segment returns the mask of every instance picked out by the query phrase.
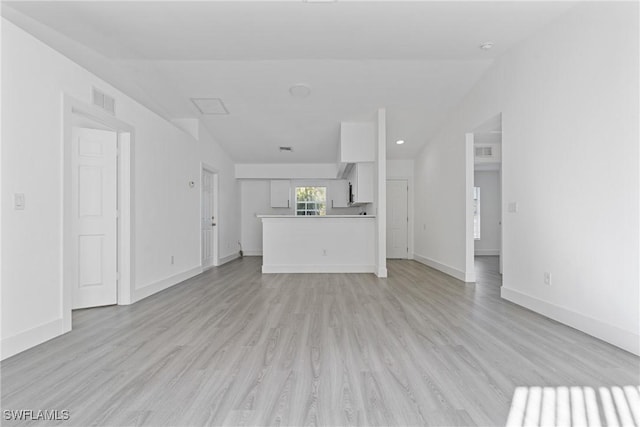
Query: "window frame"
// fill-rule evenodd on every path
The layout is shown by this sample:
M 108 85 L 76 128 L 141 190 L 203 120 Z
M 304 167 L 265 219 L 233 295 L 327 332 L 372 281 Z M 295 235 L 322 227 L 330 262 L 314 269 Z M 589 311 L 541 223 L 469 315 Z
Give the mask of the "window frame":
M 294 187 L 294 216 L 327 216 L 327 199 L 328 185 L 296 184 Z M 298 198 L 298 188 L 319 188 L 324 189 L 324 200 L 315 200 L 309 201 L 305 200 L 299 201 Z M 299 209 L 298 205 L 303 203 L 306 205 L 304 209 Z M 312 204 L 317 205 L 315 208 L 311 209 L 308 206 Z M 298 212 L 307 212 L 302 214 Z M 312 214 L 308 212 L 316 212 Z

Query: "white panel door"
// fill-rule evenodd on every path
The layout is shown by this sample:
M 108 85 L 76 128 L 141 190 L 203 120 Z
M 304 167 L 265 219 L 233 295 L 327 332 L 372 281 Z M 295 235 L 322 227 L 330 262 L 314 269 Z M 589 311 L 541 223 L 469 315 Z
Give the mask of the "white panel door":
M 117 142 L 117 133 L 110 131 L 73 127 L 71 169 L 72 189 L 71 194 L 73 213 L 71 232 L 72 258 L 76 266 L 72 279 L 72 309 L 117 304 Z
M 214 228 L 216 225 L 216 219 L 214 215 L 214 174 L 208 171 L 203 169 L 202 174 L 202 218 L 201 222 L 202 226 L 202 267 L 206 268 L 214 265 Z
M 387 180 L 387 258 L 401 258 L 406 259 L 408 256 L 408 184 L 406 180 Z

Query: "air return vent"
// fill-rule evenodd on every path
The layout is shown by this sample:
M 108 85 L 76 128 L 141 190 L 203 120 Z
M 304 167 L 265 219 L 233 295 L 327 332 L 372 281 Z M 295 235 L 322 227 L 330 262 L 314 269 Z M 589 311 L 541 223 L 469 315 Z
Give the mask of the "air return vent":
M 93 104 L 106 111 L 114 115 L 115 115 L 115 99 L 112 97 L 99 90 L 94 87 L 92 90 L 92 100 Z
M 217 98 L 191 98 L 191 100 L 198 109 L 202 115 L 225 115 L 229 114 L 229 112 L 221 99 Z
M 475 147 L 475 157 L 492 157 L 493 155 L 493 151 L 491 146 L 485 146 L 483 147 Z

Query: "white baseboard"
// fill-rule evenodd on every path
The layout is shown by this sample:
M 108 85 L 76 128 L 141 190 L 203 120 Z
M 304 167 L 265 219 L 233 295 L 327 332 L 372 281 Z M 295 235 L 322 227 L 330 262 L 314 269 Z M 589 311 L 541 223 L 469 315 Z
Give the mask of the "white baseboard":
M 132 302 L 137 302 L 145 298 L 179 283 L 203 272 L 202 266 L 199 266 L 186 271 L 138 289 L 134 289 Z
M 503 285 L 501 289 L 501 297 L 507 300 L 586 333 L 623 349 L 637 355 L 640 355 L 640 335 L 606 323 L 596 319 L 557 305 L 542 300 L 509 288 Z
M 240 257 L 239 252 L 237 252 L 221 258 L 219 260 L 218 266 L 220 266 L 232 261 Z
M 262 265 L 262 273 L 266 274 L 277 273 L 376 273 L 376 265 Z
M 464 271 L 459 270 L 455 268 L 431 259 L 418 254 L 414 254 L 414 260 L 440 271 L 457 279 L 466 282 L 474 282 L 473 278 L 467 276 Z
M 477 249 L 474 251 L 474 255 L 479 256 L 496 256 L 500 255 L 500 250 L 498 249 Z
M 387 278 L 388 276 L 388 271 L 386 267 L 377 267 L 376 272 L 376 276 L 379 278 Z
M 64 320 L 61 318 L 38 326 L 7 338 L 3 338 L 1 342 L 1 354 L 0 358 L 3 360 L 14 355 L 40 344 L 65 333 L 64 328 Z
M 243 251 L 243 255 L 246 256 L 262 256 L 263 254 L 264 253 L 260 250 L 255 251 L 247 250 L 248 251 Z

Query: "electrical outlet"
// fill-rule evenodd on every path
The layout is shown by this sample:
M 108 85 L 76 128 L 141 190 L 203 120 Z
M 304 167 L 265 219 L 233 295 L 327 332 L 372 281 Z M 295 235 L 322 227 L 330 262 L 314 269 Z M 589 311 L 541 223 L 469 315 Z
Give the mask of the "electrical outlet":
M 549 272 L 545 272 L 544 275 L 544 281 L 545 285 L 551 285 L 551 273 Z
M 25 197 L 24 193 L 14 193 L 14 209 L 17 210 L 24 210 L 25 208 Z
M 172 255 L 170 259 L 170 262 L 172 266 L 174 263 L 174 256 Z

